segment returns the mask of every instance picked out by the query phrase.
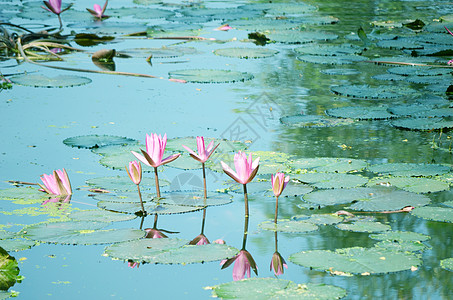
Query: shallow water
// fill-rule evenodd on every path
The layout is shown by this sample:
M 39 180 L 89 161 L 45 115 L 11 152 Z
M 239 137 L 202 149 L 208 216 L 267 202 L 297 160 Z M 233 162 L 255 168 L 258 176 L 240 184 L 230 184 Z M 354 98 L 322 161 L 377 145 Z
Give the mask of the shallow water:
M 279 118 L 300 113 L 308 115 L 324 115 L 325 109 L 354 105 L 373 106 L 381 104 L 408 103 L 427 91 L 422 85 L 376 81 L 371 76 L 385 73 L 388 67 L 362 63 L 343 66 L 312 64 L 297 60 L 294 49 L 301 45 L 269 44 L 265 48 L 279 50 L 278 55 L 260 59 L 240 59 L 217 56 L 211 52 L 220 48 L 254 46 L 252 42 L 240 42 L 247 37 L 246 31 L 232 30 L 226 32 L 213 31 L 221 22 L 206 23 L 202 36 L 229 41 L 224 43 L 197 41 L 182 43 L 183 47 L 194 47 L 198 53 L 167 59 L 154 59 L 151 67 L 141 58 L 115 59 L 118 71 L 144 73 L 168 78 L 168 71 L 196 68 L 225 69 L 250 72 L 256 78 L 244 82 L 211 84 L 191 83 L 181 84 L 166 80 L 95 74 L 73 73 L 48 69 L 26 63 L 17 65 L 13 59 L 0 62 L 2 74 L 37 71 L 46 75 L 72 74 L 91 78 L 92 84 L 68 88 L 36 88 L 16 85 L 10 90 L 0 90 L 0 130 L 2 137 L 0 161 L 0 188 L 9 188 L 8 180 L 37 182 L 41 174 L 65 167 L 75 190 L 70 209 L 94 209 L 98 202 L 87 195 L 85 180 L 92 178 L 127 174 L 123 171 L 106 168 L 98 163 L 99 156 L 88 150 L 68 147 L 61 142 L 68 137 L 92 134 L 123 136 L 143 141 L 146 133 L 167 133 L 168 137 L 202 136 L 252 141 L 249 150 L 282 152 L 299 157 L 340 157 L 364 159 L 371 163 L 395 162 L 452 164 L 451 152 L 432 150 L 432 140 L 438 133 L 402 130 L 390 126 L 388 121 L 358 121 L 351 125 L 322 128 L 294 128 L 282 124 Z M 142 265 L 131 270 L 126 263 L 102 256 L 106 245 L 84 246 L 43 244 L 12 254 L 19 261 L 20 275 L 25 277 L 21 283 L 17 283 L 10 289 L 20 292 L 19 299 L 136 299 L 140 297 L 156 299 L 201 299 L 210 297 L 210 291 L 202 288 L 232 281 L 232 267 L 222 271 L 218 262 L 184 265 Z M 379 275 L 344 277 L 302 267 L 287 261 L 288 267 L 280 278 L 300 283 L 306 282 L 332 284 L 347 289 L 347 299 L 450 299 L 453 282 L 452 274 L 439 266 L 439 261 L 452 256 L 452 224 L 429 221 L 407 214 L 375 214 L 378 221 L 389 224 L 393 230 L 412 231 L 432 236 L 425 244 L 432 248 L 422 252 L 423 263 L 418 270 Z M 337 34 L 341 38 L 336 43 L 344 43 L 343 37 L 362 26 L 368 34 L 374 29 L 368 24 L 373 21 L 421 19 L 426 23 L 452 12 L 451 5 L 443 1 L 308 1 L 319 8 L 319 14 L 335 16 L 341 21 L 337 24 L 307 27 Z M 331 250 L 353 246 L 372 247 L 375 242 L 365 233 L 341 231 L 332 226 L 324 226 L 318 231 L 299 234 L 279 233 L 279 251 L 285 259 L 297 252 L 316 249 Z M 269 266 L 274 249 L 274 234 L 259 228 L 258 223 L 273 219 L 275 202 L 274 198 L 250 195 L 250 220 L 247 248 L 257 263 L 260 277 L 272 277 Z M 220 237 L 235 248 L 241 247 L 244 221 L 242 194 L 233 194 L 233 204 L 207 208 L 205 235 L 212 241 Z M 417 93 L 397 100 L 359 100 L 332 94 L 330 86 L 345 84 L 399 84 L 417 89 Z M 159 227 L 180 233 L 171 235 L 191 240 L 200 233 L 202 212 L 159 217 Z M 24 226 L 46 220 L 48 215 L 33 216 L 15 211 L 24 206 L 1 200 L 0 204 L 2 229 L 19 232 Z M 120 49 L 169 46 L 182 41 L 127 38 L 108 46 Z M 281 197 L 279 216 L 283 219 L 308 212 L 298 206 L 302 199 Z M 166 166 L 159 176 L 172 182 L 179 176 L 201 176 L 201 170 L 184 171 Z M 94 69 L 87 53 L 68 56 L 67 66 Z M 208 172 L 208 186 L 210 190 L 227 188 L 225 174 Z M 325 75 L 319 71 L 333 68 L 350 68 L 360 71 L 357 75 Z M 434 204 L 453 199 L 450 191 L 428 194 Z M 140 228 L 140 222 L 138 218 L 132 221 L 113 223 L 109 228 Z M 109 8 L 135 6 L 129 1 L 111 1 Z M 388 50 L 371 50 L 366 55 L 370 58 L 392 52 Z M 87 1 L 78 1 L 73 8 L 82 10 L 93 5 Z M 10 21 L 20 24 L 40 23 L 17 18 Z M 224 3 L 205 1 L 209 7 L 222 7 Z M 318 212 L 331 213 L 339 208 L 325 207 Z M 153 217 L 148 216 L 144 227 L 152 227 Z M 56 18 L 44 23 L 56 25 Z M 443 64 L 451 58 L 442 57 Z M 97 50 L 106 45 L 89 49 Z

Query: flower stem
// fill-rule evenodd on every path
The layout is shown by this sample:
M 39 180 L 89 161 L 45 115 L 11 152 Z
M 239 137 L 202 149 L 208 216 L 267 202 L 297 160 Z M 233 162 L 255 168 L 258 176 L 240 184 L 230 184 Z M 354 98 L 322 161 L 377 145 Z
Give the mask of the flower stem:
M 61 30 L 63 26 L 62 21 L 60 15 L 61 14 L 57 14 L 57 15 L 59 22 L 60 26 L 60 30 Z
M 277 235 L 277 231 L 275 231 L 275 252 L 278 252 L 278 244 Z
M 158 214 L 155 214 L 154 222 L 153 227 L 153 229 L 157 229 Z
M 244 234 L 243 239 L 242 250 L 245 250 L 246 246 L 246 243 L 248 231 L 249 218 L 247 214 L 245 217 L 244 226 Z
M 204 193 L 204 198 L 205 202 L 204 204 L 206 205 L 207 194 L 206 177 L 205 169 L 205 165 L 206 164 L 202 163 L 203 177 Z
M 145 211 L 142 199 L 141 190 L 140 192 L 139 184 L 137 184 L 138 195 L 139 195 L 141 207 L 143 215 L 147 214 L 146 213 L 146 211 Z
M 245 209 L 245 215 L 248 219 L 249 213 L 248 202 L 248 198 L 246 184 L 243 184 L 244 197 Z
M 206 208 L 204 208 L 203 211 L 203 216 L 202 223 L 201 234 L 204 234 L 205 221 L 206 215 Z
M 278 210 L 278 196 L 276 197 L 276 201 L 275 214 L 274 223 L 277 224 Z
M 156 192 L 158 198 L 161 198 L 159 184 L 158 174 L 157 167 L 154 167 L 155 174 L 155 178 Z
M 142 229 L 145 217 L 144 214 L 141 219 L 140 228 L 139 227 L 140 231 Z

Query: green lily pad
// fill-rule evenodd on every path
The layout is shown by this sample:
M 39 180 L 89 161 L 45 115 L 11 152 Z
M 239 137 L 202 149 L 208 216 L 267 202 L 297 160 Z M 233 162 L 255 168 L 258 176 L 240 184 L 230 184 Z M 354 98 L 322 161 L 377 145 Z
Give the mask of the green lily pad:
M 393 106 L 388 108 L 388 111 L 393 114 L 400 116 L 413 117 L 438 117 L 451 116 L 453 113 L 453 109 L 447 108 L 438 108 L 431 104 L 423 104 L 418 103 L 414 104 L 406 104 Z
M 175 191 L 162 194 L 162 198 L 159 199 L 159 203 L 164 204 L 177 205 L 198 207 L 207 206 L 215 206 L 228 204 L 232 202 L 232 195 L 225 193 L 218 193 L 208 192 L 206 201 L 205 203 L 204 195 L 202 190 L 198 191 Z
M 442 204 L 448 206 L 448 207 L 452 207 L 453 209 L 453 201 L 445 201 L 447 202 L 443 202 Z
M 166 166 L 184 170 L 190 170 L 201 169 L 202 167 L 201 163 L 196 160 L 186 153 L 183 153 L 179 158 L 173 161 L 166 165 Z
M 277 224 L 274 223 L 274 221 L 265 221 L 259 224 L 259 227 L 265 230 L 267 230 L 281 232 L 300 233 L 313 231 L 318 230 L 318 226 L 312 223 L 301 221 L 288 220 L 284 219 L 286 220 L 278 220 Z
M 276 42 L 288 44 L 300 44 L 311 43 L 315 41 L 319 41 L 321 40 L 325 41 L 337 39 L 338 35 L 330 33 L 322 32 L 316 32 L 292 30 L 282 30 L 278 31 L 274 31 L 266 35 L 271 41 Z
M 140 149 L 142 149 L 146 150 L 146 146 L 141 144 L 140 145 L 138 141 L 135 142 L 137 143 L 134 142 L 126 144 L 122 144 L 104 145 L 100 147 L 91 148 L 92 152 L 99 155 L 104 156 L 114 155 L 122 153 L 130 153 L 130 151 L 134 151 L 140 153 Z
M 304 173 L 300 174 L 296 174 L 292 175 L 292 178 L 311 185 L 320 189 L 330 189 L 351 188 L 364 185 L 368 182 L 368 178 L 358 175 L 354 175 L 338 173 Z M 308 196 L 309 194 L 305 195 Z
M 339 274 L 343 275 L 352 274 L 382 274 L 407 270 L 421 265 L 422 261 L 419 257 L 411 253 L 407 252 L 390 251 L 382 248 L 368 248 L 354 247 L 350 248 L 336 249 L 335 251 L 323 250 L 319 250 L 305 251 L 293 254 L 289 258 L 290 261 L 296 264 L 318 270 L 322 270 L 329 271 L 333 274 Z
M 311 186 L 295 181 L 290 180 L 290 181 L 283 191 L 281 195 L 285 197 L 297 197 L 308 193 L 312 191 L 313 189 Z
M 448 270 L 449 271 L 453 271 L 453 258 L 446 258 L 448 259 L 444 259 L 440 261 L 440 266 L 444 269 Z
M 370 238 L 377 240 L 383 241 L 388 240 L 388 241 L 409 242 L 407 241 L 416 242 L 421 242 L 426 241 L 430 239 L 430 237 L 426 235 L 414 232 L 404 231 L 387 231 L 387 232 L 376 234 L 370 234 Z
M 124 192 L 120 193 L 108 193 L 94 194 L 93 199 L 100 201 L 114 202 L 125 203 L 140 203 L 140 199 L 138 193 L 139 192 Z M 152 201 L 153 197 L 155 197 L 155 194 L 147 193 L 142 193 L 142 201 L 144 202 L 148 202 Z
M 14 285 L 18 279 L 19 271 L 18 264 L 14 257 L 10 256 L 4 249 L 0 247 L 0 290 L 7 291 L 10 287 Z
M 98 188 L 106 190 L 112 192 L 134 192 L 137 196 L 137 188 L 135 184 L 131 180 L 128 176 L 110 176 L 108 177 L 99 177 L 86 180 L 86 183 L 90 186 L 94 188 Z M 150 190 L 155 191 L 155 178 L 143 177 L 140 184 L 140 190 L 144 191 Z M 164 179 L 159 178 L 159 187 L 170 185 L 170 182 Z M 126 173 L 126 170 L 123 171 Z
M 182 70 L 170 71 L 169 74 L 170 79 L 180 79 L 188 81 L 186 82 L 199 83 L 222 83 L 241 82 L 253 79 L 254 77 L 251 73 L 227 70 L 200 69 L 188 69 L 186 70 Z
M 247 145 L 240 141 L 236 141 L 224 139 L 205 138 L 205 147 L 212 141 L 214 141 L 214 146 L 218 144 L 219 145 L 215 152 L 211 156 L 210 160 L 217 155 L 215 153 L 235 152 L 247 149 Z M 181 145 L 184 145 L 197 152 L 196 137 L 182 137 L 180 138 L 173 138 L 167 140 L 166 151 L 184 152 L 188 151 Z
M 328 56 L 329 57 L 318 55 L 312 55 L 308 54 L 306 55 L 301 55 L 297 56 L 297 59 L 304 62 L 320 64 L 329 65 L 349 65 L 359 61 L 363 61 L 367 60 L 367 58 L 362 56 L 356 55 L 345 55 L 347 54 L 342 55 Z
M 6 239 L 10 239 L 16 237 L 16 233 L 14 232 L 7 231 L 3 230 L 0 230 L 0 240 Z
M 8 239 L 4 240 L 0 240 L 0 247 L 4 249 L 8 252 L 16 252 L 24 250 L 29 249 L 35 245 L 37 245 L 35 241 L 26 240 L 22 239 Z
M 332 285 L 318 284 L 313 283 L 297 284 L 291 281 L 275 278 L 251 278 L 247 279 L 225 283 L 207 288 L 212 289 L 212 296 L 217 298 L 226 299 L 255 299 L 259 300 L 274 299 L 299 299 L 303 300 L 316 299 L 339 299 L 345 297 L 347 292 L 343 289 Z
M 203 209 L 203 207 L 196 206 L 159 204 L 152 202 L 145 202 L 144 207 L 145 211 L 149 214 L 159 214 L 157 215 L 166 214 L 178 214 L 191 212 Z M 111 211 L 132 214 L 136 213 L 141 212 L 141 206 L 139 202 L 133 203 L 127 203 L 104 201 L 99 201 L 97 205 L 100 208 Z
M 421 207 L 415 209 L 411 211 L 411 214 L 417 217 L 418 217 L 434 221 L 453 223 L 453 209 L 451 208 L 439 207 Z
M 91 79 L 84 77 L 72 75 L 58 75 L 54 77 L 49 77 L 44 75 L 38 74 L 25 74 L 23 75 L 18 75 L 8 78 L 15 84 L 26 86 L 38 87 L 51 88 L 57 88 L 68 87 L 79 86 L 91 83 Z
M 316 11 L 318 7 L 303 2 L 297 3 L 290 3 L 268 2 L 260 3 L 255 2 L 243 5 L 238 7 L 245 10 L 253 10 L 264 11 L 268 14 L 273 15 L 275 14 L 280 16 L 283 15 L 289 15 L 304 14 Z
M 99 161 L 100 164 L 106 167 L 111 168 L 115 170 L 124 170 L 125 173 L 125 166 L 128 166 L 130 161 L 137 160 L 137 158 L 129 151 L 127 152 L 120 152 L 116 154 L 108 155 L 102 157 Z M 152 168 L 142 164 L 142 168 L 143 172 L 149 172 L 153 169 Z
M 82 136 L 78 136 L 65 139 L 63 142 L 65 145 L 73 147 L 89 149 L 97 148 L 112 145 L 121 145 L 134 144 L 138 144 L 138 141 L 133 139 L 124 137 L 108 135 L 86 135 Z
M 239 250 L 225 244 L 221 245 L 217 244 L 197 245 L 187 245 L 189 241 L 172 238 L 163 238 L 159 239 L 143 239 L 127 242 L 115 244 L 106 248 L 105 254 L 115 259 L 130 260 L 152 263 L 167 264 L 181 264 L 200 263 L 225 259 L 234 256 Z
M 258 31 L 275 30 L 294 29 L 300 26 L 300 23 L 297 23 L 292 20 L 284 19 L 257 18 L 252 19 L 246 19 L 234 20 L 228 23 L 230 26 L 239 30 Z
M 407 77 L 399 75 L 393 74 L 380 74 L 372 76 L 372 78 L 377 80 L 392 81 L 401 81 L 406 80 Z
M 363 187 L 347 189 L 336 189 L 315 191 L 304 196 L 303 197 L 304 200 L 318 205 L 335 205 L 353 203 L 349 208 L 350 209 L 364 211 L 392 211 L 399 210 L 407 206 L 423 206 L 430 203 L 430 199 L 423 195 L 399 190 L 392 188 L 376 186 L 371 188 Z
M 388 69 L 387 72 L 394 74 L 406 76 L 414 75 L 417 76 L 433 76 L 450 74 L 453 72 L 448 68 L 433 68 L 429 67 L 413 66 L 399 66 L 401 67 L 396 67 Z
M 377 177 L 372 179 L 368 182 L 368 186 L 380 185 L 391 186 L 395 186 L 406 191 L 416 193 L 432 193 L 447 190 L 449 190 L 450 186 L 447 182 L 444 182 L 439 180 L 426 178 L 416 177 L 392 177 Z
M 371 87 L 367 85 L 345 85 L 341 86 L 334 86 L 330 88 L 332 92 L 339 95 L 357 98 L 364 99 L 391 99 L 403 97 L 416 92 L 415 90 L 406 87 L 398 86 L 385 86 Z
M 338 224 L 336 227 L 341 230 L 351 231 L 358 232 L 379 232 L 391 230 L 391 228 L 389 225 L 383 224 L 379 222 L 367 221 L 355 221 L 357 222 L 350 223 L 346 223 Z
M 180 13 L 185 16 L 196 17 L 209 17 L 213 20 L 224 20 L 247 19 L 252 19 L 261 15 L 264 15 L 262 11 L 247 9 L 247 10 L 239 8 L 219 8 L 192 6 L 193 7 L 188 7 L 176 10 Z
M 303 221 L 309 223 L 311 223 L 317 225 L 332 225 L 337 224 L 343 221 L 343 217 L 339 216 L 335 214 L 313 214 L 311 215 L 300 215 L 294 216 L 290 219 L 296 221 Z
M 281 123 L 289 126 L 298 127 L 308 127 L 315 128 L 330 127 L 348 125 L 352 124 L 354 121 L 351 119 L 339 119 L 318 115 L 294 115 L 292 116 L 286 116 L 279 119 Z
M 381 164 L 373 165 L 368 168 L 370 172 L 378 173 L 381 175 L 404 176 L 410 176 L 417 177 L 421 176 L 425 177 L 445 174 L 451 171 L 451 168 L 448 166 L 437 164 L 426 164 L 404 163 L 387 163 Z
M 361 171 L 367 167 L 367 162 L 363 160 L 356 159 L 342 158 L 319 157 L 315 158 L 301 158 L 293 160 L 288 163 L 291 168 L 296 169 L 303 169 L 315 171 L 320 172 L 330 172 L 339 173 L 354 172 Z
M 333 68 L 335 69 L 327 69 L 321 70 L 321 73 L 328 75 L 356 75 L 361 73 L 361 72 L 355 69 L 337 68 Z
M 154 19 L 167 18 L 176 14 L 173 11 L 160 9 L 154 9 L 139 7 L 123 7 L 119 8 L 113 8 L 108 10 L 108 14 L 113 17 L 123 18 L 124 17 L 131 16 L 135 19 Z
M 65 222 L 43 223 L 25 227 L 23 231 L 23 236 L 30 239 L 42 242 L 50 243 L 71 244 L 84 244 L 84 245 L 113 243 L 137 239 L 141 238 L 145 236 L 145 232 L 141 230 L 124 228 L 122 229 L 100 230 L 98 229 L 104 227 L 108 224 L 104 222 L 80 221 L 78 222 Z
M 349 44 L 339 45 L 322 45 L 315 44 L 311 45 L 305 45 L 301 47 L 295 48 L 294 51 L 298 54 L 312 55 L 319 56 L 330 56 L 359 54 L 363 51 L 363 48 L 353 45 Z
M 40 203 L 48 199 L 49 195 L 38 190 L 38 189 L 30 187 L 20 187 L 16 188 L 12 188 L 4 189 L 0 190 L 0 200 L 10 200 L 17 204 L 31 204 Z
M 333 117 L 340 118 L 348 118 L 362 120 L 373 120 L 388 119 L 396 117 L 387 111 L 387 107 L 376 106 L 370 107 L 355 106 L 355 107 L 350 106 L 348 107 L 344 107 L 334 108 L 326 110 L 326 114 Z
M 264 48 L 221 48 L 223 49 L 218 49 L 214 51 L 214 54 L 221 56 L 231 57 L 244 59 L 263 58 L 270 57 L 275 55 L 279 52 L 278 51 L 270 49 Z
M 202 25 L 198 24 L 173 23 L 172 23 L 166 23 L 149 27 L 146 31 L 148 37 L 155 38 L 169 37 L 192 36 L 196 36 L 201 33 Z
M 115 222 L 126 221 L 131 220 L 137 217 L 133 215 L 117 213 L 98 209 L 93 210 L 86 210 L 74 211 L 67 216 L 70 218 L 77 221 L 84 221 L 105 222 Z
M 387 40 L 382 40 L 377 42 L 376 44 L 378 47 L 392 49 L 404 50 L 407 49 L 413 50 L 414 49 L 423 49 L 423 45 L 420 43 L 409 39 L 403 38 L 398 37 L 397 39 Z
M 398 119 L 391 122 L 391 125 L 397 128 L 413 130 L 427 131 L 432 130 L 448 128 L 453 128 L 453 121 L 451 117 L 449 118 L 416 118 Z
M 414 252 L 421 252 L 426 250 L 430 248 L 426 245 L 418 241 L 412 241 L 384 240 L 385 241 L 377 242 L 375 246 L 380 248 L 384 248 L 391 251 L 396 251 L 407 252 L 405 251 Z

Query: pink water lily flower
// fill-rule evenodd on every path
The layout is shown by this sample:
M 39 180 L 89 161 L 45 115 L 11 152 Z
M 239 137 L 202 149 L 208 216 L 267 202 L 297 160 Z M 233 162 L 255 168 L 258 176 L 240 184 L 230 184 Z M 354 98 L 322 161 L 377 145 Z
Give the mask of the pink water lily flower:
M 65 169 L 53 171 L 53 174 L 44 174 L 40 177 L 44 185 L 38 184 L 45 193 L 56 195 L 72 195 L 72 190 L 71 185 L 67 174 Z
M 128 263 L 128 267 L 132 268 L 136 268 L 135 267 L 139 268 L 140 263 L 138 263 L 133 261 L 129 261 Z
M 204 137 L 197 136 L 196 138 L 197 142 L 197 146 L 198 154 L 196 153 L 188 147 L 184 145 L 182 145 L 189 153 L 191 157 L 198 161 L 202 163 L 205 163 L 220 144 L 217 144 L 214 148 L 214 140 L 209 143 L 207 148 L 206 150 L 204 139 Z
M 167 137 L 165 133 L 163 139 L 160 135 L 154 134 L 148 135 L 147 133 L 146 138 L 146 152 L 141 149 L 142 155 L 134 151 L 131 151 L 134 156 L 142 162 L 147 165 L 156 168 L 161 165 L 164 165 L 176 159 L 181 155 L 180 153 L 171 155 L 163 159 L 163 157 L 167 141 Z
M 140 162 L 138 162 L 134 160 L 134 161 L 129 162 L 129 168 L 126 167 L 126 170 L 131 180 L 137 185 L 139 185 L 141 181 L 142 175 L 142 170 Z
M 275 196 L 278 197 L 279 197 L 287 185 L 289 181 L 290 177 L 288 176 L 285 177 L 285 174 L 277 172 L 274 177 L 273 173 L 271 176 L 272 188 Z
M 63 12 L 69 9 L 73 5 L 72 2 L 69 6 L 62 10 L 61 8 L 62 0 L 50 0 L 48 1 L 43 1 L 43 2 L 46 6 L 47 7 L 41 6 L 41 7 L 57 15 L 59 15 Z
M 234 29 L 230 26 L 228 25 L 230 24 L 224 24 L 215 29 L 213 30 L 222 31 L 227 31 L 231 29 Z
M 221 162 L 222 167 L 225 173 L 237 182 L 242 184 L 246 184 L 252 181 L 258 171 L 259 165 L 259 157 L 252 162 L 252 154 L 249 154 L 248 158 L 244 152 L 239 151 L 239 152 L 235 154 L 234 159 L 234 163 L 236 172 L 231 169 L 227 164 L 222 161 Z
M 286 263 L 282 256 L 281 256 L 279 252 L 275 252 L 273 255 L 270 266 L 270 270 L 273 271 L 276 276 L 282 275 L 284 272 L 284 271 L 283 267 L 288 268 Z
M 103 7 L 101 9 L 100 5 L 96 4 L 94 4 L 94 10 L 92 10 L 88 8 L 86 8 L 89 13 L 94 17 L 99 19 L 100 20 L 105 19 L 110 17 L 111 16 L 104 15 L 104 13 L 107 7 L 108 1 L 109 0 L 106 0 L 106 1 Z
M 246 272 L 249 279 L 251 275 L 251 268 L 257 276 L 258 274 L 255 261 L 251 255 L 248 251 L 243 249 L 236 256 L 225 261 L 222 261 L 221 264 L 223 264 L 222 269 L 226 268 L 234 262 L 233 273 L 233 280 L 235 281 L 244 279 Z
M 204 234 L 200 234 L 190 242 L 189 241 L 189 245 L 205 245 L 210 243 L 208 239 Z
M 145 237 L 146 238 L 168 238 L 168 236 L 167 236 L 163 233 L 157 229 L 155 228 L 146 228 L 144 229 L 147 233 Z

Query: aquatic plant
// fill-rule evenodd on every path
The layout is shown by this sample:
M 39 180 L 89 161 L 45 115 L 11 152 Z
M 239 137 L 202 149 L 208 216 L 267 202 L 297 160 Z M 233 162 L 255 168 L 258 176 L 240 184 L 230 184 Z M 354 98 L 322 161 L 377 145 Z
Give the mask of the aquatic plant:
M 62 21 L 60 15 L 63 12 L 71 8 L 73 4 L 72 3 L 68 6 L 62 10 L 61 8 L 62 0 L 51 0 L 47 1 L 43 1 L 43 2 L 46 6 L 47 7 L 41 6 L 44 9 L 57 15 L 60 25 L 60 30 L 61 30 L 63 26 Z
M 128 174 L 131 180 L 136 184 L 140 200 L 143 215 L 147 213 L 146 212 L 143 205 L 142 197 L 139 186 L 141 181 L 142 175 L 142 170 L 140 162 L 138 162 L 134 160 L 134 161 L 129 162 L 129 168 L 125 167 Z
M 107 7 L 108 1 L 109 0 L 106 0 L 103 7 L 101 8 L 99 4 L 94 4 L 94 10 L 87 8 L 86 8 L 89 13 L 94 17 L 99 19 L 100 20 L 106 19 L 110 17 L 111 16 L 105 15 L 104 14 L 104 13 Z
M 56 195 L 72 195 L 72 190 L 71 186 L 66 170 L 62 169 L 63 170 L 54 170 L 52 174 L 44 174 L 40 177 L 44 185 L 38 184 L 45 193 Z
M 270 270 L 273 271 L 276 276 L 282 275 L 284 272 L 284 271 L 283 267 L 288 268 L 286 263 L 284 259 L 278 251 L 277 251 L 273 254 L 270 266 Z M 274 233 L 277 235 L 277 232 Z

